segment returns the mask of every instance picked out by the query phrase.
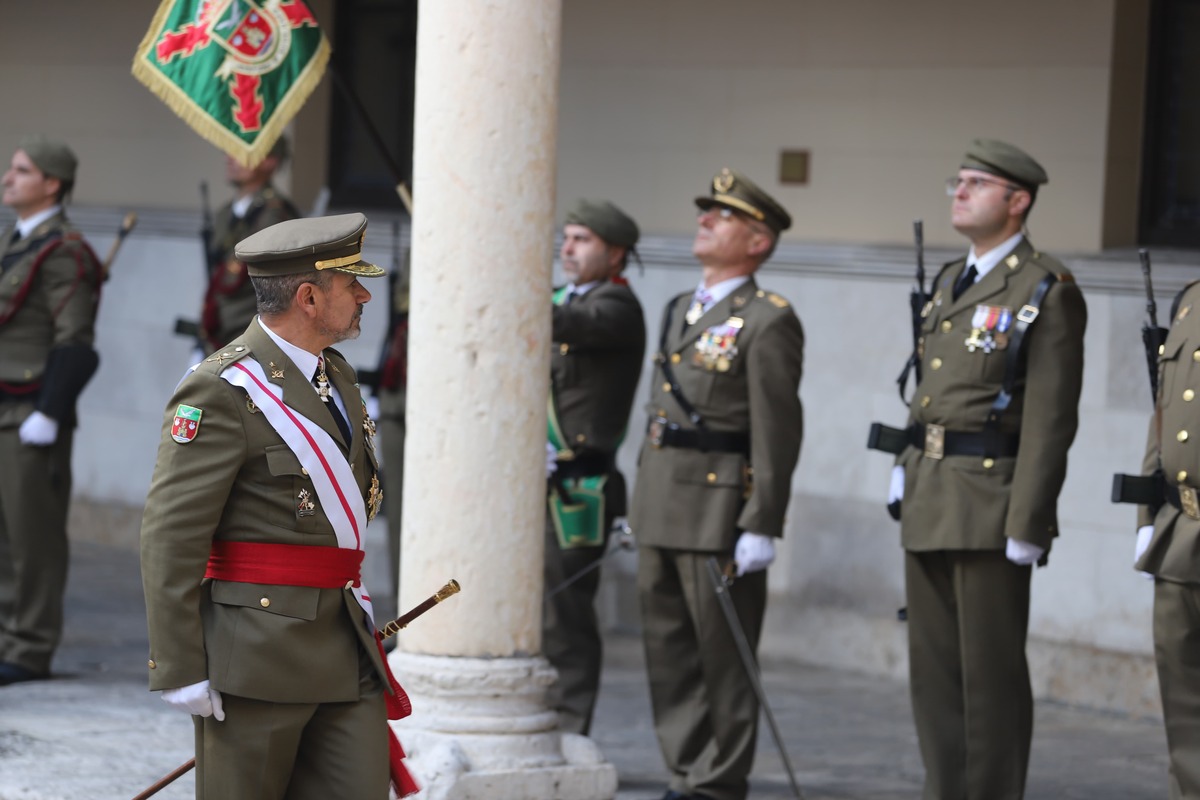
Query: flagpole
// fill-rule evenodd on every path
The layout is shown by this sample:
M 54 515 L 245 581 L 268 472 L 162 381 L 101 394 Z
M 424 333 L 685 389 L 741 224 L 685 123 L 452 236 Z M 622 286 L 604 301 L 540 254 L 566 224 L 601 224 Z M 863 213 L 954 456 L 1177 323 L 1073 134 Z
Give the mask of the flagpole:
M 332 75 L 335 84 L 355 110 L 392 175 L 396 183 L 395 189 L 410 217 L 413 211 L 411 194 L 401 175 L 399 167 L 391 155 L 381 135 L 371 119 L 361 100 L 350 85 L 342 76 L 331 58 L 327 68 Z

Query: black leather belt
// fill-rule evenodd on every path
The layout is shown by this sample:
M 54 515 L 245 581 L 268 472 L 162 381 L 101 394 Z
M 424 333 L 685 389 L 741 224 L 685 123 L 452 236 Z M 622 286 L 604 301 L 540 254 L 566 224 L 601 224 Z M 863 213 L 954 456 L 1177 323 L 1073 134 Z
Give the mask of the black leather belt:
M 36 399 L 41 386 L 41 381 L 22 384 L 17 384 L 0 382 L 0 403 L 9 402 L 13 402 L 30 401 Z
M 650 420 L 647 431 L 647 437 L 651 445 L 657 448 L 668 447 L 705 451 L 741 453 L 749 456 L 750 446 L 749 434 L 741 432 L 726 432 L 692 429 L 686 429 L 661 417 L 657 417 Z
M 951 455 L 1010 457 L 1017 454 L 1019 443 L 1019 434 L 993 434 L 986 432 L 966 432 L 946 430 L 943 426 L 915 424 L 905 429 L 894 428 L 878 423 L 872 423 L 867 447 L 899 455 L 908 444 L 922 450 L 928 458 L 938 458 Z
M 556 462 L 555 476 L 561 479 L 568 479 L 597 476 L 608 474 L 611 470 L 613 462 L 613 456 L 601 453 L 582 453 L 568 459 L 561 459 Z

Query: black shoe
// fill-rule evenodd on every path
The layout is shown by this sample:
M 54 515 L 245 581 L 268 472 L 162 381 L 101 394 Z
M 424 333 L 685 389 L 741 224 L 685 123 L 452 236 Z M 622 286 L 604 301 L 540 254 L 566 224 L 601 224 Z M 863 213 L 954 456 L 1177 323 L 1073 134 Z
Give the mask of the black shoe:
M 48 673 L 39 673 L 22 666 L 8 662 L 0 662 L 0 686 L 21 682 L 40 680 L 48 678 Z

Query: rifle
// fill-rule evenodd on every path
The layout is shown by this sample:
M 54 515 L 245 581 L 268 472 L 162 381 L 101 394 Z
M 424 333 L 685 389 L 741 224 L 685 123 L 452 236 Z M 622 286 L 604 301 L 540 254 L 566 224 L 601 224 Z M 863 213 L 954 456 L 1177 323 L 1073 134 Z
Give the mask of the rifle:
M 1142 248 L 1138 250 L 1147 300 L 1147 319 L 1142 328 L 1142 337 L 1147 363 L 1152 402 L 1157 410 L 1158 380 L 1158 360 L 1168 331 L 1157 324 L 1157 308 L 1152 286 L 1150 256 L 1146 249 Z M 1155 514 L 1165 501 L 1166 485 L 1162 470 L 1158 469 L 1151 475 L 1114 474 L 1110 499 L 1115 503 L 1131 503 L 1149 506 Z
M 1146 249 L 1142 248 L 1138 250 L 1147 298 L 1147 320 L 1142 329 L 1142 337 L 1148 365 L 1152 402 L 1157 399 L 1158 359 L 1168 331 L 1158 325 L 1155 299 L 1152 288 L 1150 257 Z
M 915 375 L 915 385 L 919 385 L 921 378 L 921 370 L 919 352 L 922 324 L 922 313 L 931 296 L 925 290 L 925 275 L 923 245 L 923 220 L 915 220 L 913 224 L 916 261 L 915 286 L 910 293 L 910 309 L 913 344 L 912 352 L 897 380 L 900 397 L 907 405 L 904 395 L 910 372 Z

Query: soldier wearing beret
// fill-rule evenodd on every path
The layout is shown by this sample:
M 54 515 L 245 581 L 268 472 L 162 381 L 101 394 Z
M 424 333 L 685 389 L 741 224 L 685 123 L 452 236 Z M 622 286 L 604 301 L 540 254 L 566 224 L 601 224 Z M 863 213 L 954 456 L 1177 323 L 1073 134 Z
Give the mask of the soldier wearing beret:
M 1145 475 L 1158 476 L 1165 484 L 1165 502 L 1155 508 L 1139 507 L 1135 567 L 1154 577 L 1153 639 L 1170 762 L 1169 781 L 1171 799 L 1200 797 L 1200 682 L 1196 668 L 1200 654 L 1200 562 L 1195 558 L 1200 537 L 1200 502 L 1197 489 L 1200 470 L 1194 439 L 1198 426 L 1196 397 L 1200 379 L 1200 282 L 1192 282 L 1181 291 L 1172 304 L 1170 327 L 1158 359 L 1159 376 L 1155 415 L 1151 418 L 1144 464 Z
M 602 652 L 594 601 L 600 580 L 600 568 L 592 566 L 603 557 L 608 532 L 615 517 L 626 515 L 626 484 L 614 461 L 626 431 L 645 351 L 645 328 L 642 308 L 621 274 L 640 236 L 636 223 L 611 202 L 580 200 L 566 216 L 560 254 L 562 267 L 570 282 L 553 292 L 549 450 L 552 489 L 548 497 L 544 573 L 546 591 L 553 592 L 544 605 L 543 652 L 559 672 L 551 699 L 563 730 L 587 735 L 598 691 Z
M 256 314 L 256 299 L 245 264 L 238 260 L 234 250 L 237 243 L 256 232 L 283 221 L 297 218 L 301 215 L 291 201 L 273 186 L 273 177 L 286 161 L 289 154 L 288 138 L 280 136 L 266 157 L 254 167 L 245 166 L 231 156 L 226 156 L 226 175 L 236 195 L 215 212 L 212 233 L 206 255 L 209 278 L 201 311 L 201 329 L 207 351 L 220 348 L 242 333 Z
M 178 386 L 166 409 L 160 447 L 141 530 L 141 559 L 150 640 L 149 683 L 169 705 L 194 715 L 198 799 L 245 800 L 343 797 L 382 800 L 389 796 L 389 720 L 408 714 L 407 697 L 391 677 L 373 622 L 369 597 L 360 580 L 365 527 L 380 505 L 372 420 L 366 413 L 353 369 L 331 344 L 358 336 L 363 305 L 372 297 L 358 279 L 385 274 L 361 258 L 366 219 L 361 213 L 279 223 L 240 242 L 235 252 L 254 285 L 259 313 L 242 335 L 201 362 Z M 415 790 L 393 738 L 390 777 L 402 796 Z
M 47 677 L 62 631 L 64 594 L 68 563 L 67 515 L 71 489 L 71 453 L 77 398 L 99 363 L 94 343 L 94 326 L 103 275 L 101 265 L 81 235 L 69 224 L 62 208 L 75 182 L 77 159 L 67 144 L 42 136 L 30 136 L 20 143 L 3 178 L 3 203 L 17 213 L 16 223 L 0 235 L 0 458 L 6 476 L 0 483 L 0 685 Z
M 772 197 L 741 174 L 725 168 L 712 180 L 711 194 L 695 199 L 700 210 L 693 252 L 703 268 L 700 285 L 668 302 L 659 336 L 648 411 L 650 422 L 641 451 L 629 520 L 638 541 L 638 587 L 655 728 L 671 778 L 663 800 L 741 800 L 747 796 L 760 708 L 705 567 L 710 556 L 737 572 L 729 593 L 751 648 L 757 648 L 766 604 L 766 568 L 774 561 L 774 540 L 782 535 L 803 428 L 799 396 L 804 339 L 800 322 L 785 298 L 759 287 L 753 276 L 774 250 L 779 234 L 791 225 L 790 216 Z
M 932 284 L 917 352 L 922 374 L 910 406 L 908 444 L 898 457 L 888 502 L 898 506 L 905 563 L 911 692 L 915 723 L 926 774 L 924 797 L 928 799 L 1017 798 L 1023 796 L 1033 722 L 1032 694 L 1025 652 L 1032 564 L 1044 564 L 1058 530 L 1057 503 L 1078 421 L 1086 310 L 1080 290 L 1062 263 L 1037 249 L 1024 233 L 1025 222 L 1047 173 L 1029 155 L 1004 141 L 974 140 L 956 176 L 947 181 L 953 226 L 972 243 L 967 256 L 945 265 Z

